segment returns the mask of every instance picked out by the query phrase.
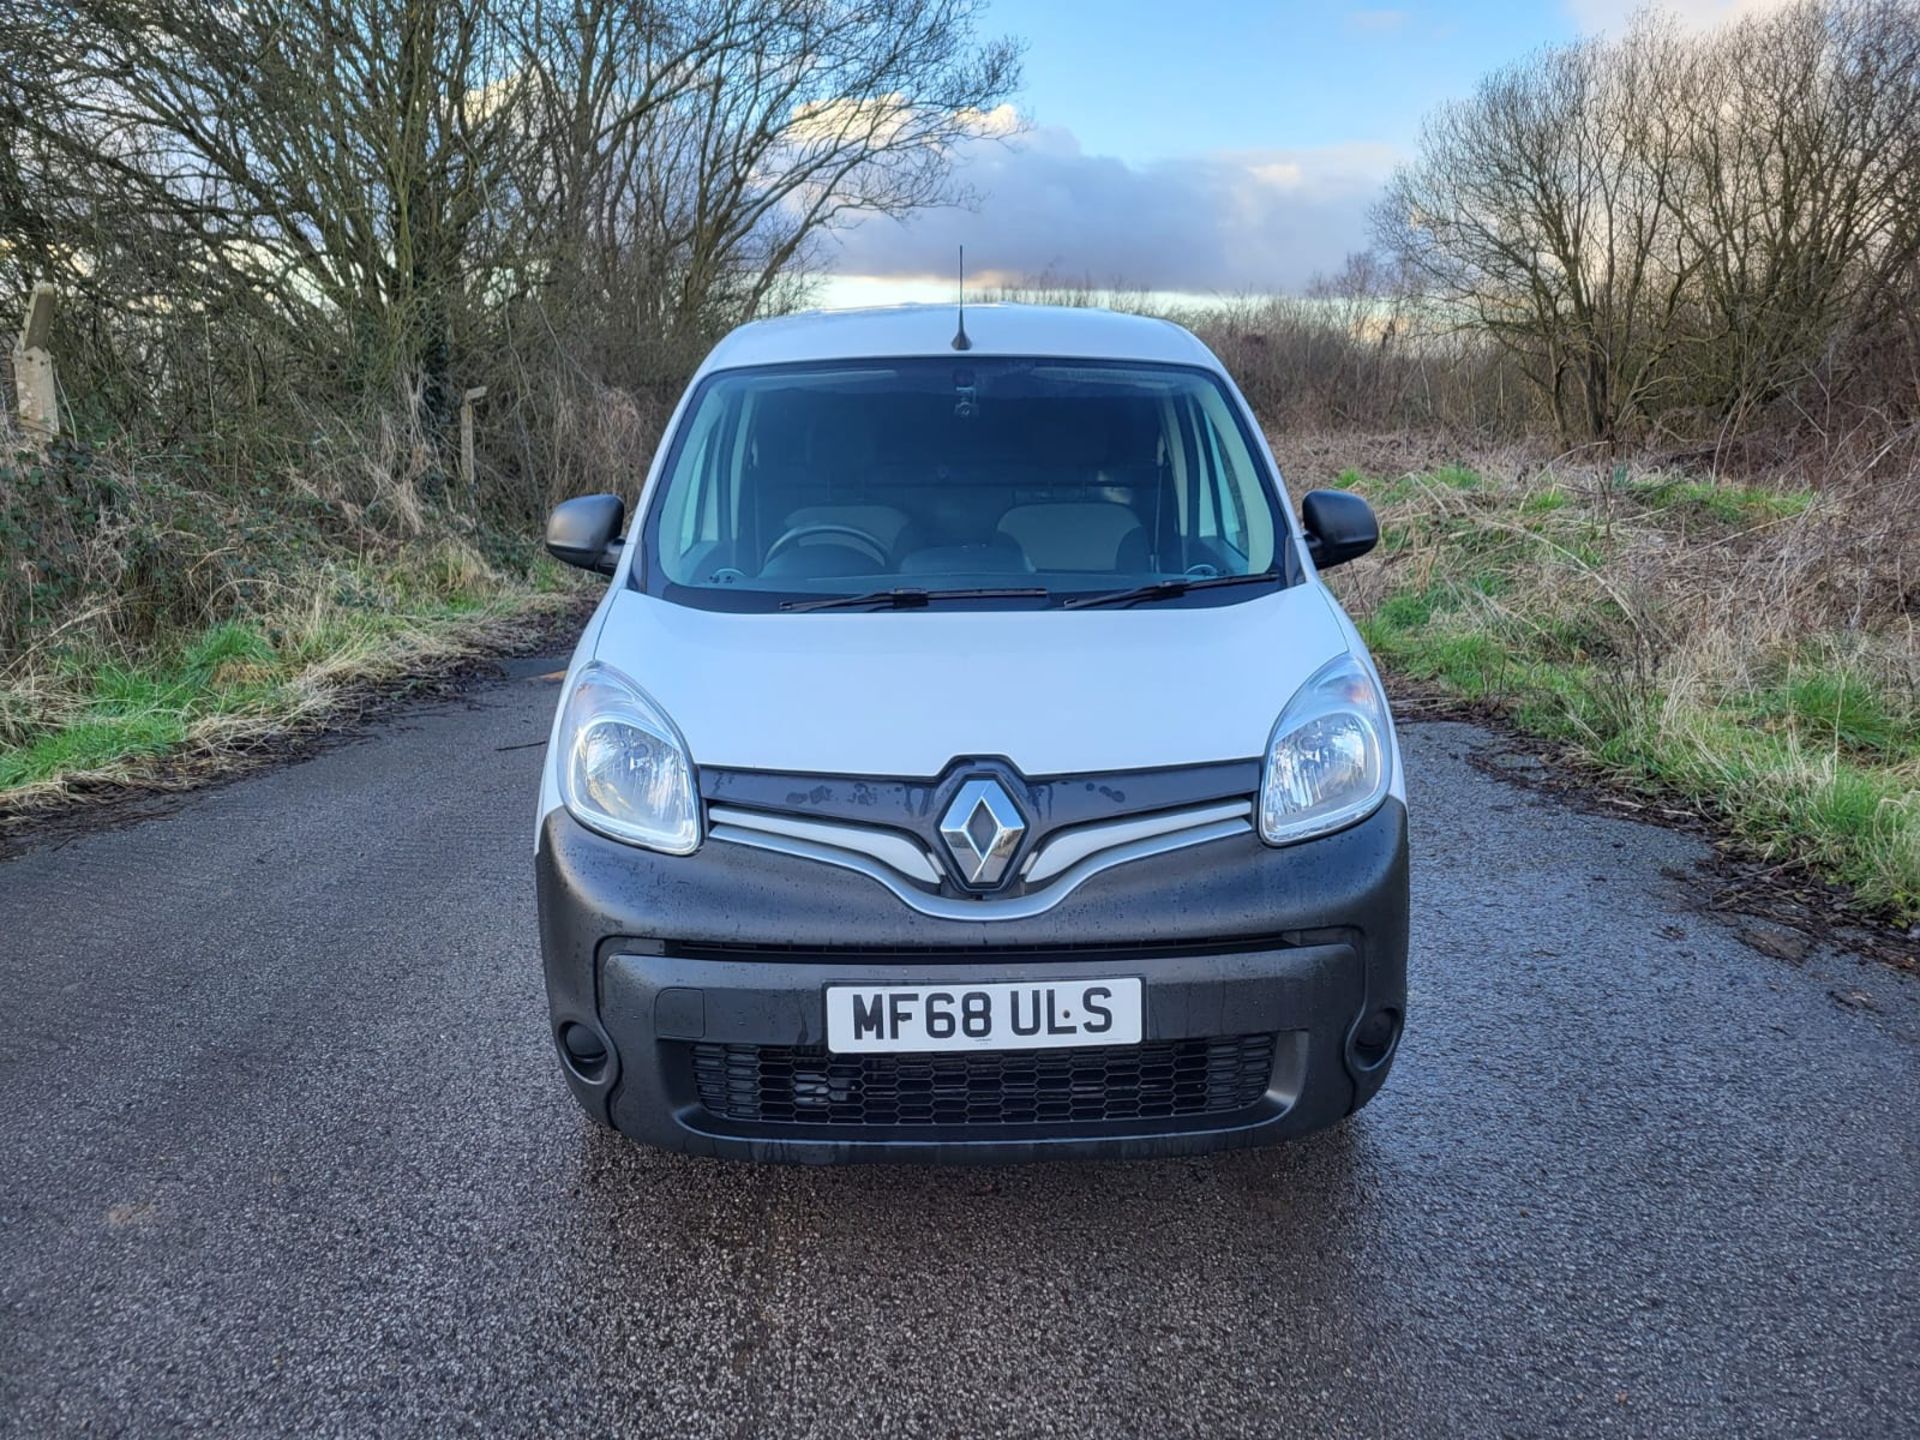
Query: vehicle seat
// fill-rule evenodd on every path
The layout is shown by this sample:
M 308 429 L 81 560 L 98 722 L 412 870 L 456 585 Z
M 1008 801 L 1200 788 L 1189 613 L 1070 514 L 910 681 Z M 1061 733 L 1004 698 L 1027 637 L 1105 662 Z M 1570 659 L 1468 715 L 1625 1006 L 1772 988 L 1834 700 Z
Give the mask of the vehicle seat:
M 1038 571 L 1077 571 L 1107 573 L 1143 573 L 1149 566 L 1150 545 L 1144 528 L 1130 507 L 1107 501 L 1068 501 L 1020 505 L 1006 511 L 997 529 L 1018 544 Z

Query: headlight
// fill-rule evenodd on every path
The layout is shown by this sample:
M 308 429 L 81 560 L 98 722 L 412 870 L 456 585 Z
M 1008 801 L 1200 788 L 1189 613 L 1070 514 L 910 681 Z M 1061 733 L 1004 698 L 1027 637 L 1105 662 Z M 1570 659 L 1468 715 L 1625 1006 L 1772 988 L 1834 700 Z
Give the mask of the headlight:
M 559 790 L 567 810 L 581 824 L 616 839 L 673 854 L 691 854 L 700 844 L 700 823 L 690 758 L 683 740 L 663 711 L 632 681 L 611 666 L 593 662 L 580 670 L 566 704 L 557 757 Z
M 1275 726 L 1267 753 L 1260 808 L 1260 831 L 1266 843 L 1278 845 L 1312 838 L 1349 825 L 1371 813 L 1384 800 L 1390 781 L 1390 721 L 1377 683 L 1364 663 L 1349 653 L 1321 668 L 1297 691 Z

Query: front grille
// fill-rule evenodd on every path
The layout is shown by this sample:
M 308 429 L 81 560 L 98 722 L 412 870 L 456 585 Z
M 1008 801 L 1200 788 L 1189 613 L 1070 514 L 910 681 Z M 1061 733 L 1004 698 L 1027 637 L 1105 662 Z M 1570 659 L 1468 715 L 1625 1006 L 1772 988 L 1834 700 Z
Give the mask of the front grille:
M 700 1043 L 690 1046 L 698 1099 L 711 1114 L 735 1122 L 878 1127 L 935 1126 L 993 1126 L 1166 1119 L 1227 1114 L 1253 1107 L 1266 1092 L 1273 1068 L 1275 1036 L 1270 1033 L 1143 1043 L 1139 1045 L 1003 1052 L 838 1055 L 816 1048 Z

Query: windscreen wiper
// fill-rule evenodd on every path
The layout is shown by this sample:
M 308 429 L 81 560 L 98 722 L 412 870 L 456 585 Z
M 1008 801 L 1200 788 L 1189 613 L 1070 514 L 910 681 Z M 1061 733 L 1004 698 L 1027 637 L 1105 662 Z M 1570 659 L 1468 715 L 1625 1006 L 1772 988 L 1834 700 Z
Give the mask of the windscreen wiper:
M 1174 598 L 1196 590 L 1241 584 L 1277 582 L 1281 578 L 1277 570 L 1251 574 L 1221 575 L 1195 578 L 1183 577 L 1165 579 L 1122 590 L 1101 593 L 1065 600 L 1061 608 L 1066 609 L 1136 603 Z
M 931 589 L 908 587 L 798 601 L 792 600 L 781 602 L 780 610 L 794 612 L 867 607 L 901 609 L 922 607 L 934 601 L 980 599 L 1050 598 L 1050 591 L 1039 587 L 994 587 Z

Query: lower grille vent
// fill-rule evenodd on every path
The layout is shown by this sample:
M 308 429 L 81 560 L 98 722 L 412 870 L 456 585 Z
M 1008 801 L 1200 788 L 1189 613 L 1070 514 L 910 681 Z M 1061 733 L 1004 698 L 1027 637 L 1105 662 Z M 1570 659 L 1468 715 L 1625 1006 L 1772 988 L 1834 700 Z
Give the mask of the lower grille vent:
M 1273 1067 L 1275 1038 L 1271 1033 L 1155 1042 L 1138 1045 L 1026 1051 L 919 1054 L 834 1055 L 821 1048 L 699 1043 L 690 1046 L 697 1091 L 702 1105 L 717 1117 L 748 1123 L 861 1126 L 987 1126 L 1164 1119 L 1232 1113 L 1255 1105 L 1266 1093 Z

